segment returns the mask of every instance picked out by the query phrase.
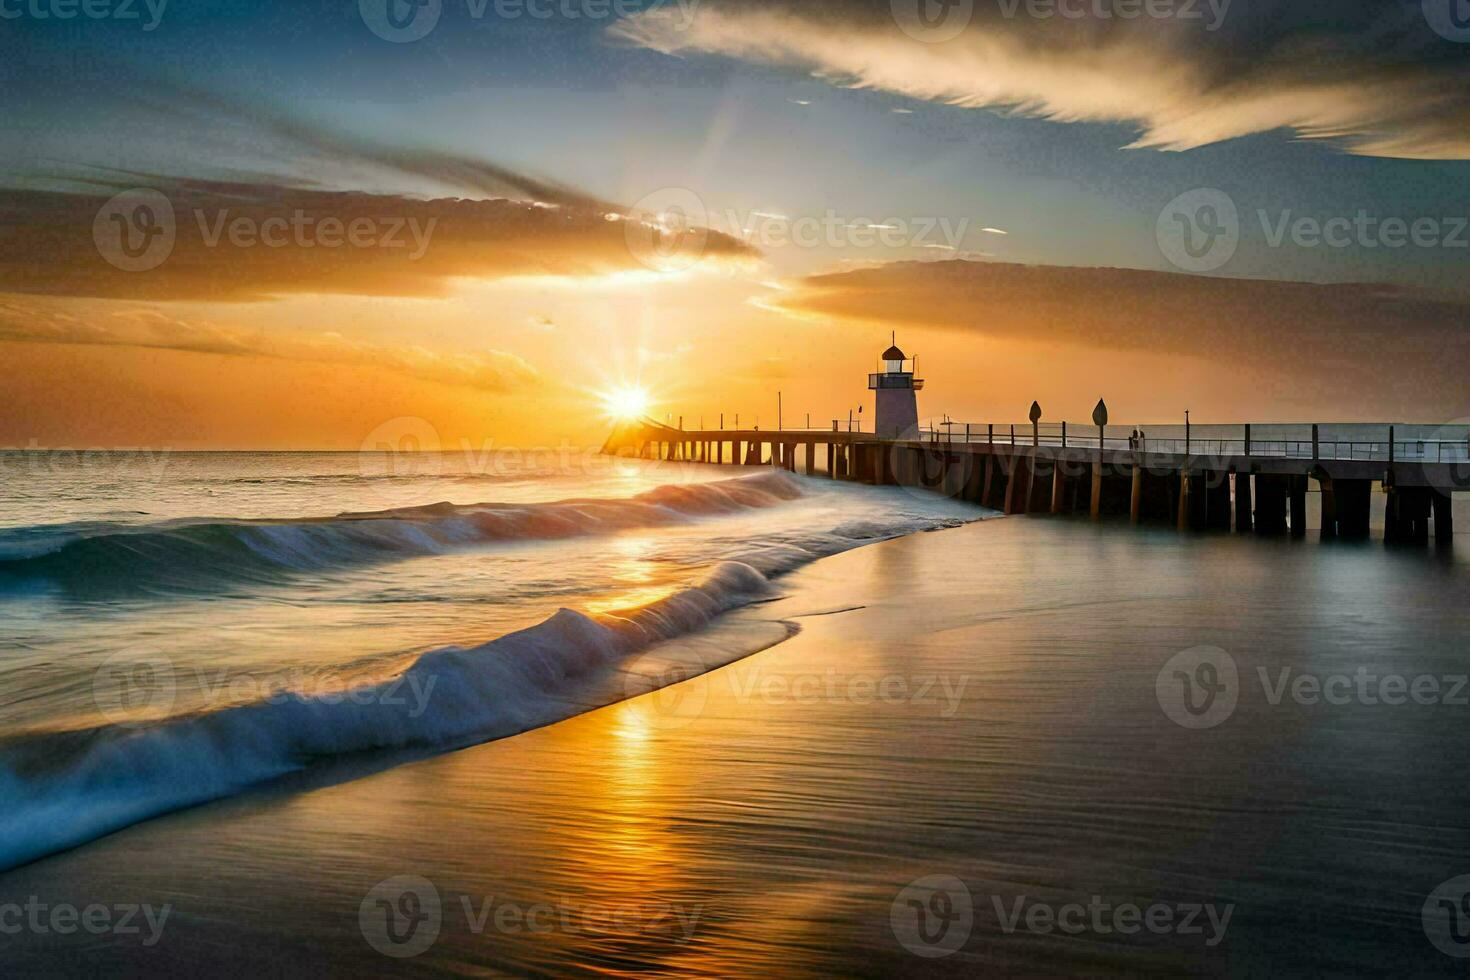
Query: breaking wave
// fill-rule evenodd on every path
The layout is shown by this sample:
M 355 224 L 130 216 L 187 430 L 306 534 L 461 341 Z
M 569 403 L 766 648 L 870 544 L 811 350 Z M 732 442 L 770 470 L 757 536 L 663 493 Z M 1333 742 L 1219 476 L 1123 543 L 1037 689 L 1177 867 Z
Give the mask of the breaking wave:
M 622 684 L 606 684 L 641 651 L 699 632 L 723 612 L 776 595 L 768 579 L 750 566 L 726 561 L 703 582 L 642 607 L 617 614 L 590 615 L 564 609 L 535 626 L 474 647 L 448 647 L 424 653 L 403 673 L 383 682 L 334 693 L 276 695 L 257 702 L 168 719 L 140 727 L 126 724 L 32 736 L 0 749 L 0 797 L 6 800 L 6 833 L 0 836 L 0 869 L 13 867 L 164 813 L 224 797 L 274 779 L 370 753 L 405 751 L 429 754 L 519 733 L 710 670 L 787 638 L 796 628 L 785 623 L 749 634 L 691 672 L 659 679 L 641 675 Z
M 45 581 L 116 591 L 142 590 L 199 591 L 239 581 L 271 581 L 288 575 L 445 553 L 493 543 L 560 539 L 663 526 L 778 505 L 803 496 L 799 479 L 775 469 L 767 473 L 705 483 L 663 486 L 626 499 L 576 499 L 545 503 L 456 505 L 447 503 L 314 519 L 254 520 L 187 520 L 137 526 L 95 524 L 17 529 L 0 533 L 0 586 Z

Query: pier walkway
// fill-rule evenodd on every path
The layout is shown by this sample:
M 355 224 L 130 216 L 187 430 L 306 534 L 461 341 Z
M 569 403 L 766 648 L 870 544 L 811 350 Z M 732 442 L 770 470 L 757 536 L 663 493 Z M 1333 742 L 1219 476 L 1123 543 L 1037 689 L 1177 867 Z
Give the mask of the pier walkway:
M 1306 495 L 1312 482 L 1321 494 L 1321 537 L 1367 538 L 1372 494 L 1379 487 L 1386 493 L 1385 538 L 1397 541 L 1453 540 L 1452 494 L 1470 490 L 1470 425 L 1371 424 L 1094 426 L 1065 424 L 981 424 L 949 422 L 913 431 L 911 438 L 883 441 L 835 422 L 832 429 L 685 430 L 646 419 L 620 425 L 603 448 L 613 454 L 718 464 L 769 465 L 863 483 L 919 487 L 1012 513 L 1089 513 L 1093 518 L 1127 514 L 1133 522 L 1169 522 L 1182 529 L 1231 529 L 1266 534 L 1306 534 Z

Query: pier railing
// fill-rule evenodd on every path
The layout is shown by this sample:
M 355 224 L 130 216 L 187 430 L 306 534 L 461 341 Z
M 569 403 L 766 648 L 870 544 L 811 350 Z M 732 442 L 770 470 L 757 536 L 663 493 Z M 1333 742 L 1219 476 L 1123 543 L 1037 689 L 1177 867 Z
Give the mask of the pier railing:
M 1032 423 L 972 423 L 950 422 L 921 427 L 920 436 L 925 441 L 1081 448 L 1220 456 L 1253 456 L 1303 459 L 1461 463 L 1470 461 L 1470 425 L 1372 424 L 1346 423 L 1329 424 L 1191 425 L 1107 426 L 1102 429 L 1089 423 L 1039 423 L 1033 431 Z

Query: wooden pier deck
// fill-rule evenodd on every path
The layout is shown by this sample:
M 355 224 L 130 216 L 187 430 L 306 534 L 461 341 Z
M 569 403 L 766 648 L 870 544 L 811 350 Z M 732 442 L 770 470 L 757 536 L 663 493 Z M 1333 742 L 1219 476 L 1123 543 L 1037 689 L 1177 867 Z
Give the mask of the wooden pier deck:
M 622 455 L 729 465 L 766 465 L 867 484 L 918 487 L 1014 514 L 1039 513 L 1086 513 L 1095 518 L 1126 515 L 1134 522 L 1168 522 L 1181 529 L 1213 529 L 1299 535 L 1306 534 L 1306 495 L 1313 482 L 1321 495 L 1320 536 L 1364 539 L 1369 533 L 1371 502 L 1376 483 L 1387 493 L 1385 538 L 1396 541 L 1427 542 L 1449 543 L 1453 538 L 1452 494 L 1470 490 L 1470 437 L 1403 438 L 1388 425 L 1382 436 L 1364 440 L 1322 439 L 1317 426 L 1299 426 L 1301 439 L 1253 438 L 1252 426 L 1211 426 L 1203 437 L 1166 438 L 1085 427 L 1040 430 L 1040 426 L 969 426 L 916 432 L 911 439 L 881 440 L 868 433 L 834 430 L 686 430 L 646 420 L 619 426 L 602 451 Z

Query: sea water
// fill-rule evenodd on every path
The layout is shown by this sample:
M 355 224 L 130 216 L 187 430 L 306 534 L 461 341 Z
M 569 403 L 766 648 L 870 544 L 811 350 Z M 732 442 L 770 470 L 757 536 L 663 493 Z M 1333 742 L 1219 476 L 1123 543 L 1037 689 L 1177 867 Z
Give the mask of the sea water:
M 335 453 L 7 453 L 0 461 L 0 794 L 13 802 L 0 850 L 1 868 L 168 811 L 351 755 L 387 749 L 429 752 L 524 731 L 685 676 L 643 676 L 593 698 L 583 690 L 642 650 L 699 632 L 724 613 L 778 594 L 780 576 L 819 557 L 873 541 L 976 519 L 986 512 L 925 494 L 864 488 L 765 468 L 719 467 L 582 455 Z M 755 627 L 726 633 L 718 653 L 702 648 L 706 667 L 784 640 L 786 633 Z

